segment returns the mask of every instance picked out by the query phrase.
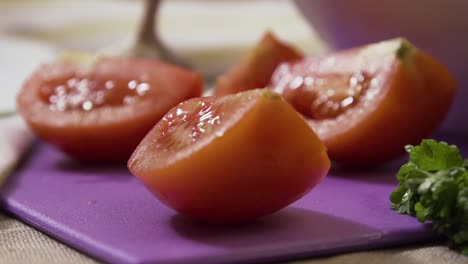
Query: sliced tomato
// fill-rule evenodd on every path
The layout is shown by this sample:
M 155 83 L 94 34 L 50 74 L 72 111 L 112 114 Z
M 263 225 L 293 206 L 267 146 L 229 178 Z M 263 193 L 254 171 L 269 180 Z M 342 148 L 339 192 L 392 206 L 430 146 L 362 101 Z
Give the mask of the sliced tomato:
M 130 171 L 135 175 L 165 204 L 183 214 L 201 220 L 215 222 L 235 222 L 251 220 L 275 212 L 303 196 L 322 180 L 328 171 L 330 163 L 324 146 L 312 130 L 289 104 L 279 96 L 266 89 L 255 90 L 224 97 L 208 97 L 191 99 L 176 106 L 152 129 L 136 149 L 128 163 Z
M 284 63 L 278 67 L 272 77 L 271 86 L 274 91 L 280 94 L 301 113 L 326 145 L 331 159 L 347 164 L 375 164 L 393 159 L 403 152 L 405 144 L 417 144 L 424 138 L 429 136 L 437 128 L 448 112 L 456 92 L 456 85 L 454 79 L 447 69 L 430 56 L 401 38 L 378 43 L 325 55 L 321 57 L 311 57 L 296 63 Z
M 102 57 L 81 61 L 67 59 L 41 66 L 24 84 L 17 97 L 17 107 L 19 112 L 36 134 L 45 141 L 52 144 L 70 156 L 80 160 L 91 161 L 126 161 L 144 136 L 172 107 L 189 98 L 200 96 L 203 83 L 200 75 L 159 61 L 140 59 Z
M 277 66 L 282 62 L 299 60 L 303 57 L 301 53 L 295 49 L 290 45 L 280 41 L 271 32 L 267 32 L 260 41 L 239 63 L 235 65 L 228 71 L 217 79 L 215 95 L 222 95 L 233 94 L 238 92 L 252 89 L 263 88 L 269 84 L 271 76 Z

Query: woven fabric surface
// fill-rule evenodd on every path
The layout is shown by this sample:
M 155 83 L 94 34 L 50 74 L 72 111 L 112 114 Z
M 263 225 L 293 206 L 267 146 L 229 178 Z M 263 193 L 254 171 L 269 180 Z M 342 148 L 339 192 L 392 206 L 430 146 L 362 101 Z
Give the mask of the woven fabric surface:
M 81 263 L 86 264 L 97 263 L 96 261 L 57 241 L 26 225 L 10 216 L 0 213 L 0 263 L 50 263 L 64 264 L 69 263 Z

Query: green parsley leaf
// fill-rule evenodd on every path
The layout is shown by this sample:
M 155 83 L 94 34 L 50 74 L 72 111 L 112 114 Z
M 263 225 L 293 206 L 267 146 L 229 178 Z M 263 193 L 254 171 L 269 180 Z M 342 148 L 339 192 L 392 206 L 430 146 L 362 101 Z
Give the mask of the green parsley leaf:
M 409 154 L 409 161 L 401 167 L 396 176 L 399 182 L 398 187 L 391 193 L 390 198 L 392 203 L 391 208 L 401 213 L 416 216 L 419 221 L 423 222 L 430 221 L 437 232 L 446 236 L 451 242 L 453 246 L 459 249 L 463 254 L 468 255 L 468 160 L 463 160 L 459 150 L 456 146 L 433 140 L 423 140 L 419 146 L 405 146 L 406 150 Z
M 459 149 L 456 146 L 452 145 L 451 146 L 444 142 L 438 142 L 434 140 L 430 139 L 431 140 L 423 140 L 419 146 L 406 146 L 407 152 L 409 149 L 410 157 L 410 161 L 417 166 L 420 170 L 431 171 L 443 170 L 455 167 L 459 167 L 463 166 L 464 162 L 463 158 L 461 157 Z

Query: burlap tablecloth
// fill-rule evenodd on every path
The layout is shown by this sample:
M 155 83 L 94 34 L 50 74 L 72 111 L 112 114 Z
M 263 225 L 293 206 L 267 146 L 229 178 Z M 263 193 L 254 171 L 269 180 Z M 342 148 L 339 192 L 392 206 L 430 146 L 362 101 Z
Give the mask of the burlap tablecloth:
M 313 35 L 294 10 L 286 6 L 285 1 L 276 5 L 262 6 L 269 1 L 253 1 L 250 6 L 244 1 L 234 3 L 239 5 L 239 13 L 250 9 L 250 15 L 240 20 L 231 20 L 234 1 L 223 7 L 219 0 L 211 6 L 206 2 L 202 5 L 194 5 L 192 1 L 167 1 L 162 14 L 161 24 L 163 37 L 178 50 L 193 59 L 199 67 L 208 72 L 230 63 L 234 60 L 252 44 L 265 29 L 272 29 L 282 37 L 290 39 L 303 48 L 317 52 L 323 47 L 319 42 L 313 39 Z M 3 36 L 18 36 L 46 42 L 59 49 L 66 48 L 93 50 L 103 46 L 113 44 L 134 29 L 137 15 L 140 11 L 138 1 L 50 1 L 16 1 L 0 0 L 0 41 Z M 98 261 L 73 249 L 29 226 L 0 210 L 0 263 L 97 263 Z M 318 258 L 299 260 L 293 263 L 376 263 L 383 264 L 406 263 L 410 264 L 425 263 L 468 263 L 468 258 L 447 248 L 442 244 L 424 244 L 364 252 L 358 252 Z M 243 28 L 236 32 L 236 37 L 224 36 L 218 34 L 229 31 L 225 29 Z M 188 19 L 193 27 L 188 33 L 184 28 L 188 27 L 182 23 Z M 190 33 L 192 42 L 179 41 L 185 38 Z M 243 27 L 238 23 L 248 23 L 250 27 Z M 251 10 L 256 10 L 262 15 L 257 15 Z M 271 8 L 265 14 L 265 8 Z M 224 29 L 216 31 L 216 27 Z

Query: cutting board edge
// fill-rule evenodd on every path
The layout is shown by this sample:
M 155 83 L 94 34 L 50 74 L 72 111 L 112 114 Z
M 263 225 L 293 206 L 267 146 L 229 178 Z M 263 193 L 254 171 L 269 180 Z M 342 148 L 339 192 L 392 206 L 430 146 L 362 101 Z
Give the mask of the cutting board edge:
M 191 259 L 191 263 L 196 264 L 228 264 L 237 263 L 243 261 L 252 261 L 256 263 L 260 263 L 274 261 L 284 261 L 303 258 L 330 256 L 339 253 L 343 253 L 356 252 L 397 246 L 410 245 L 419 242 L 428 242 L 433 241 L 437 238 L 432 231 L 421 234 L 419 231 L 400 231 L 411 238 L 401 242 L 397 241 L 398 235 L 382 233 L 382 237 L 378 239 L 373 239 L 369 237 L 358 244 L 353 240 L 345 241 L 337 246 L 329 247 L 318 248 L 314 250 L 309 249 L 316 247 L 316 243 L 306 242 L 293 243 L 286 251 L 283 244 L 278 244 L 278 248 L 283 250 L 275 250 L 270 247 L 258 248 L 254 250 L 246 251 L 243 255 L 239 257 L 235 254 L 224 254 L 205 256 L 201 256 Z M 65 226 L 25 206 L 11 199 L 6 198 L 0 195 L 0 206 L 23 222 L 76 250 L 84 254 L 93 258 L 111 263 L 124 263 L 128 264 L 147 263 L 154 263 L 154 259 L 137 259 L 131 256 L 124 254 L 120 254 L 118 250 L 113 249 L 86 236 L 73 231 Z M 185 264 L 187 259 L 173 260 L 161 260 L 156 263 L 175 264 Z M 369 240 L 376 242 L 372 244 L 368 243 Z M 40 220 L 41 218 L 48 219 L 48 221 Z M 275 254 L 271 254 L 273 252 L 279 252 Z M 35 212 L 33 215 L 29 212 Z M 47 228 L 51 226 L 55 226 L 52 228 Z M 259 255 L 264 257 L 255 257 Z
M 84 235 L 78 233 L 55 221 L 33 209 L 27 207 L 22 204 L 17 202 L 12 199 L 6 198 L 0 193 L 0 207 L 9 212 L 22 222 L 32 227 L 36 230 L 49 236 L 65 244 L 69 247 L 79 251 L 79 252 L 95 259 L 102 260 L 112 263 L 125 263 L 130 264 L 141 263 L 133 257 L 125 254 L 122 254 L 115 250 Z M 97 257 L 102 255 L 105 251 L 105 257 Z M 42 218 L 49 220 L 47 221 L 39 220 Z M 34 214 L 29 213 L 34 211 Z

